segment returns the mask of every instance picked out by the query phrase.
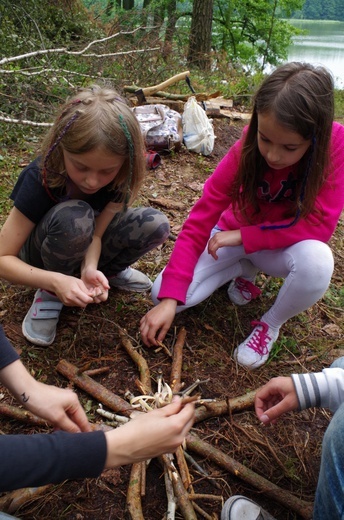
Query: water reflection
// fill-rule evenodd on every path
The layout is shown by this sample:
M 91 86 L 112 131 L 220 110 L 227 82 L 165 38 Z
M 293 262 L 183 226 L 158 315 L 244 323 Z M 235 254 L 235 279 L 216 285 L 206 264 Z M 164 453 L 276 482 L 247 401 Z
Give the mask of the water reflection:
M 293 43 L 289 50 L 288 57 L 288 61 L 302 61 L 311 63 L 316 65 L 320 64 L 325 66 L 332 71 L 335 79 L 335 86 L 340 89 L 344 89 L 344 22 L 322 21 L 302 21 L 292 20 L 291 23 L 297 27 L 308 31 L 308 34 L 294 37 Z

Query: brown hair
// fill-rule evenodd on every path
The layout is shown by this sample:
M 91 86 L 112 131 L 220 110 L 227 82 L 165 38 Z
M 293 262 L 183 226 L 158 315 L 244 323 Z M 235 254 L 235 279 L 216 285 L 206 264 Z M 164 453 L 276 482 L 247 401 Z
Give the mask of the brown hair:
M 127 197 L 127 202 L 132 202 L 135 198 L 143 180 L 145 170 L 144 147 L 143 139 L 139 124 L 134 114 L 124 99 L 120 97 L 116 91 L 109 87 L 95 84 L 78 90 L 74 96 L 70 97 L 60 109 L 55 122 L 43 141 L 41 150 L 43 181 L 47 189 L 64 186 L 67 181 L 63 156 L 63 149 L 71 153 L 78 154 L 85 153 L 97 148 L 102 148 L 108 153 L 116 154 L 126 158 L 121 168 L 109 189 L 118 189 L 123 192 L 123 199 Z
M 257 197 L 257 189 L 268 167 L 258 148 L 257 134 L 258 128 L 258 114 L 271 113 L 283 127 L 302 136 L 306 140 L 310 139 L 312 144 L 300 162 L 297 174 L 297 190 L 295 203 L 289 216 L 296 215 L 304 217 L 312 211 L 317 194 L 324 181 L 329 162 L 329 150 L 334 111 L 333 78 L 327 69 L 297 62 L 291 62 L 277 68 L 272 74 L 265 79 L 254 96 L 252 115 L 244 141 L 237 176 L 232 188 L 233 207 L 238 208 L 248 221 L 247 207 L 253 207 L 255 212 L 259 212 Z

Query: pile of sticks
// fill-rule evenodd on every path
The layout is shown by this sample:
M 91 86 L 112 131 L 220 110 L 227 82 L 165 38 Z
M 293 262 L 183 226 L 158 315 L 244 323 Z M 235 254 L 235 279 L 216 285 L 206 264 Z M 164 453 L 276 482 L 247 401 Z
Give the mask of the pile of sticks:
M 167 510 L 164 520 L 174 520 L 177 509 L 185 520 L 196 520 L 200 517 L 210 520 L 216 519 L 216 515 L 210 515 L 198 505 L 198 501 L 203 499 L 219 501 L 221 509 L 224 498 L 220 495 L 212 495 L 197 494 L 193 487 L 188 462 L 206 477 L 207 474 L 192 457 L 190 452 L 197 454 L 263 493 L 266 498 L 270 498 L 306 520 L 312 517 L 313 504 L 302 500 L 256 473 L 202 439 L 192 429 L 185 439 L 185 446 L 180 446 L 174 454 L 166 454 L 158 458 L 164 470 L 164 476 L 167 498 Z M 129 421 L 133 410 L 132 404 L 118 396 L 97 382 L 89 374 L 63 359 L 57 364 L 57 371 L 75 385 L 87 393 L 111 411 Z M 229 415 L 253 407 L 255 392 L 251 392 L 239 397 L 211 402 L 197 398 L 199 405 L 196 409 L 195 423 L 214 417 Z M 142 505 L 142 498 L 145 494 L 147 462 L 132 464 L 126 500 L 128 512 L 132 520 L 145 520 Z M 136 382 L 138 389 L 147 396 L 153 395 L 151 374 L 146 360 L 133 345 L 124 329 L 119 329 L 121 344 L 137 366 L 140 375 Z M 173 393 L 181 393 L 183 386 L 181 377 L 183 352 L 186 336 L 186 332 L 183 327 L 179 332 L 173 351 L 169 385 Z M 32 499 L 34 493 L 40 496 L 48 487 L 22 490 L 8 494 L 0 499 L 0 509 L 13 513 L 28 499 Z M 40 426 L 47 424 L 31 413 L 15 407 L 2 404 L 0 408 L 0 414 Z

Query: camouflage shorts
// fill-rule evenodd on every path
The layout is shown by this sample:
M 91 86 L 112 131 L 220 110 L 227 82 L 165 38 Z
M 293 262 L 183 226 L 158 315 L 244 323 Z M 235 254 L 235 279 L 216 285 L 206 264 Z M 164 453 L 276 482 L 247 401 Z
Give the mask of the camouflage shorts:
M 31 265 L 48 270 L 70 275 L 78 273 L 87 250 L 92 241 L 95 227 L 95 217 L 93 209 L 85 201 L 77 200 L 70 200 L 56 205 L 48 212 L 34 229 L 21 250 L 19 255 L 22 260 Z M 98 267 L 107 277 L 111 277 L 135 262 L 146 253 L 161 244 L 169 237 L 169 223 L 167 217 L 161 212 L 150 207 L 138 207 L 136 208 L 128 208 L 126 212 L 117 214 L 107 228 L 102 238 L 102 249 Z

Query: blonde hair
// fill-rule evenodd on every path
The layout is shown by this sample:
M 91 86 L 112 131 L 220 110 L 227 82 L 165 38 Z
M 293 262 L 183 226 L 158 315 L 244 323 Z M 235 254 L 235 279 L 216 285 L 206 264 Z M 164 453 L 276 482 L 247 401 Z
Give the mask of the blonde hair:
M 55 122 L 43 141 L 41 149 L 41 160 L 43 183 L 47 189 L 65 186 L 67 181 L 63 155 L 63 150 L 76 154 L 82 154 L 100 148 L 109 153 L 125 157 L 125 161 L 108 189 L 117 189 L 123 193 L 123 201 L 130 204 L 135 199 L 143 180 L 145 170 L 144 143 L 139 124 L 133 112 L 124 99 L 119 96 L 117 92 L 110 87 L 94 84 L 88 87 L 80 89 L 62 105 L 57 115 Z

